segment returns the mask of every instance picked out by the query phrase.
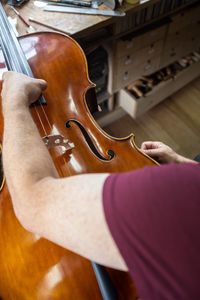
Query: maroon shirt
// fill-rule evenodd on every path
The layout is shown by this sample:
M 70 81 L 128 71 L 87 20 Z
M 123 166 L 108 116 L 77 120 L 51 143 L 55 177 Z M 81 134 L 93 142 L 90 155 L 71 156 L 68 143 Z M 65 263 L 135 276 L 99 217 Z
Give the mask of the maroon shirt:
M 104 185 L 103 194 L 103 201 L 106 220 L 112 235 L 126 263 L 136 285 L 138 293 L 142 300 L 200 300 L 200 164 L 192 164 L 173 164 L 151 167 L 146 167 L 142 169 L 125 173 L 113 174 L 108 177 Z

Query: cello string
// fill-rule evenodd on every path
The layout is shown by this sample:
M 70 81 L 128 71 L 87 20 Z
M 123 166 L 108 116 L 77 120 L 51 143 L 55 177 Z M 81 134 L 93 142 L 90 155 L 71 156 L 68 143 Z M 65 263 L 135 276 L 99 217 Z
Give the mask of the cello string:
M 5 176 L 3 172 L 3 166 L 1 171 L 0 169 L 1 172 L 2 170 L 2 174 L 3 178 L 0 186 L 0 192 L 1 192 L 4 186 L 5 180 Z M 0 153 L 2 153 L 2 146 L 0 142 Z
M 34 78 L 33 74 L 30 67 L 28 63 L 25 55 L 17 38 L 16 37 L 14 32 L 9 22 L 2 6 L 0 2 L 0 13 L 2 17 L 0 19 L 1 26 L 2 30 L 2 34 L 0 36 L 1 43 L 2 47 L 2 51 L 6 59 L 6 63 L 10 68 L 10 70 L 13 70 L 27 75 Z M 33 107 L 39 122 L 41 125 L 43 131 L 46 136 L 48 135 L 44 124 L 42 120 L 42 118 L 36 106 Z M 38 101 L 40 105 L 41 109 L 46 120 L 50 130 L 52 131 L 52 127 L 50 123 L 49 119 L 45 110 L 42 103 L 41 98 L 39 98 Z M 65 159 L 63 159 L 65 165 L 68 171 L 68 175 L 70 175 L 70 172 Z M 59 168 L 60 172 L 61 172 L 63 177 L 64 177 L 64 175 L 60 166 L 58 162 L 56 162 L 56 164 Z
M 45 126 L 42 121 L 41 117 L 37 108 L 35 106 L 34 108 L 35 112 L 38 117 L 39 122 L 41 125 L 46 135 L 47 135 L 47 133 L 45 127 Z M 51 130 L 52 128 L 52 127 L 50 123 L 47 115 L 40 99 L 39 100 L 40 106 L 42 106 L 42 110 L 45 117 L 50 128 Z M 69 167 L 64 157 L 63 158 L 64 164 L 66 168 L 65 168 L 68 172 L 69 176 L 73 176 L 72 175 L 70 171 Z M 26 65 L 27 66 L 24 62 L 24 58 L 23 60 L 21 56 L 21 64 L 22 62 L 25 68 L 25 72 L 22 71 L 22 73 L 24 73 L 30 76 L 29 70 L 28 72 Z M 57 161 L 55 163 L 58 167 L 60 170 L 62 177 L 65 177 L 63 173 L 62 169 Z M 16 62 L 20 65 L 20 61 L 19 61 L 17 56 L 16 58 L 15 56 L 16 60 L 12 58 L 12 64 L 13 62 L 13 61 Z M 3 187 L 5 178 L 4 176 L 2 184 L 0 187 L 0 192 Z M 0 6 L 0 11 L 3 10 L 2 6 Z M 16 71 L 20 72 L 21 65 L 18 71 L 17 69 Z M 11 70 L 15 70 L 15 68 L 11 68 Z M 10 40 L 11 44 L 14 41 Z M 9 27 L 7 31 L 8 33 L 9 31 Z M 8 51 L 4 53 L 9 53 L 9 51 Z M 102 279 L 101 281 L 101 287 L 102 285 Z M 9 60 L 10 59 L 7 59 L 7 63 Z M 21 53 L 16 51 L 16 53 Z M 17 65 L 14 63 L 15 67 Z M 0 145 L 0 150 L 1 148 L 1 143 Z M 12 51 L 11 50 L 12 55 L 11 56 L 13 55 Z M 9 57 L 9 55 L 5 56 L 8 57 Z M 7 40 L 9 40 L 8 37 Z M 4 42 L 0 43 L 3 44 L 3 43 Z M 1 17 L 0 19 L 2 19 Z M 15 54 L 15 51 L 14 52 Z M 102 295 L 103 297 L 103 294 Z
M 1 10 L 1 15 L 2 17 L 0 19 L 2 32 L 0 42 L 1 40 L 2 51 L 4 55 L 6 64 L 8 65 L 8 70 L 13 70 L 19 72 L 25 73 L 26 75 L 30 75 L 30 71 L 27 65 L 27 60 L 25 64 L 25 60 L 23 54 L 22 56 L 22 51 L 20 51 L 22 49 L 19 48 L 20 46 L 12 29 L 12 28 L 8 22 L 7 17 L 5 13 L 1 4 L 0 5 Z M 44 126 L 40 117 L 37 109 L 35 109 L 36 112 L 38 116 L 38 118 L 45 133 L 46 133 L 45 127 Z
M 52 126 L 51 125 L 48 117 L 44 107 L 41 102 L 40 100 L 39 100 L 41 107 L 42 110 L 46 119 L 49 126 L 52 131 Z
M 4 52 L 6 53 L 8 57 L 7 62 L 11 63 L 13 67 L 10 69 L 13 69 L 17 71 L 21 71 L 23 73 L 32 77 L 34 77 L 30 67 L 28 63 L 24 53 L 18 40 L 16 37 L 14 32 L 8 20 L 1 3 L 0 4 L 0 10 L 2 17 L 0 21 L 1 21 L 2 26 L 2 33 L 4 29 L 4 37 L 6 41 L 6 43 L 2 41 L 2 45 L 4 46 L 5 50 Z M 40 112 L 43 112 L 44 118 L 46 120 L 50 130 L 51 131 L 53 130 L 46 112 L 46 109 L 44 108 L 40 97 L 38 100 L 41 109 L 39 113 L 39 111 L 36 106 L 34 106 L 34 110 L 38 118 L 38 120 L 41 125 L 43 131 L 46 136 L 48 135 L 47 133 L 47 129 L 45 125 L 42 120 L 42 115 L 41 117 Z M 57 165 L 61 171 L 61 169 L 58 163 L 57 164 Z M 64 164 L 66 165 L 66 163 L 64 160 Z
M 34 109 L 38 117 L 39 123 L 40 123 L 46 137 L 48 135 L 44 125 L 41 119 L 39 112 L 35 106 Z
M 72 176 L 71 172 L 67 163 L 64 157 L 63 158 L 65 165 L 66 169 L 67 168 L 69 176 Z
M 0 19 L 2 31 L 2 35 L 1 42 L 3 52 L 7 62 L 9 66 L 10 64 L 10 69 L 19 72 L 23 73 L 32 77 L 34 77 L 29 65 L 27 61 L 24 53 L 21 47 L 9 22 L 2 6 L 0 2 L 0 9 L 1 15 L 2 17 Z M 35 110 L 44 132 L 46 136 L 48 134 L 47 133 L 44 125 L 39 114 L 38 110 L 35 106 L 34 109 Z M 50 130 L 52 130 L 52 128 L 49 120 L 41 102 L 40 99 L 38 101 L 42 107 L 42 110 L 49 126 Z M 8 51 L 8 47 L 9 49 L 11 51 Z M 3 39 L 4 36 L 5 42 Z

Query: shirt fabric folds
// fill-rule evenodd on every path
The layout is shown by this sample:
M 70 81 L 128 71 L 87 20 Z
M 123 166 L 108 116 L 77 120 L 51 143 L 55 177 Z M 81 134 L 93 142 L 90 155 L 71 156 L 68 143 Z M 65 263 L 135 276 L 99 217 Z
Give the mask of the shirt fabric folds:
M 142 300 L 186 300 L 191 299 L 196 300 L 200 300 L 200 181 L 200 164 L 173 164 L 151 167 L 147 167 L 131 172 L 111 174 L 105 181 L 103 191 L 103 202 L 105 217 L 111 233 L 114 239 L 135 283 L 139 295 Z

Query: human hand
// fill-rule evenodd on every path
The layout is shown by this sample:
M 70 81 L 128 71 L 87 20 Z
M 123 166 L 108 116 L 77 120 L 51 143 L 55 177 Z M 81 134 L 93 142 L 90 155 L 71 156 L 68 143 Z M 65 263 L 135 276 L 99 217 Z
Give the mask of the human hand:
M 2 99 L 3 107 L 3 111 L 8 108 L 8 110 L 22 107 L 26 107 L 37 100 L 42 92 L 44 90 L 45 90 L 47 85 L 45 81 L 41 79 L 37 79 L 31 78 L 23 74 L 15 72 L 10 71 L 4 73 L 2 79 L 3 79 L 3 83 L 1 95 Z
M 148 142 L 143 142 L 141 146 L 141 150 L 146 154 L 155 159 L 159 162 L 165 164 L 165 163 L 176 162 L 180 162 L 181 156 L 178 154 L 168 146 L 161 142 L 155 141 L 157 142 L 151 141 L 146 141 Z

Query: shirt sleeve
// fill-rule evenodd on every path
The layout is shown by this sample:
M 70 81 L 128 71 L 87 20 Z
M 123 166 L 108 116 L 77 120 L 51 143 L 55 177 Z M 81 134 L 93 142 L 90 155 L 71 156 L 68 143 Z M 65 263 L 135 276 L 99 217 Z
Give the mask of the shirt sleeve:
M 140 297 L 144 300 L 160 300 L 164 299 L 177 300 L 200 299 L 200 287 L 199 283 L 200 265 L 200 241 L 199 237 L 200 223 L 200 164 L 171 164 L 162 166 L 148 167 L 127 173 L 111 174 L 106 180 L 104 184 L 103 195 L 103 202 L 105 217 L 111 233 L 118 247 L 121 254 L 124 259 L 133 278 Z

